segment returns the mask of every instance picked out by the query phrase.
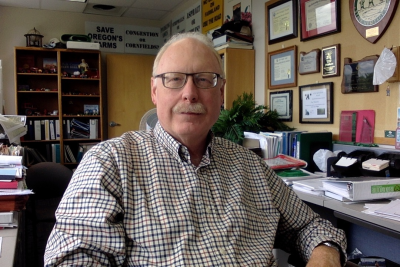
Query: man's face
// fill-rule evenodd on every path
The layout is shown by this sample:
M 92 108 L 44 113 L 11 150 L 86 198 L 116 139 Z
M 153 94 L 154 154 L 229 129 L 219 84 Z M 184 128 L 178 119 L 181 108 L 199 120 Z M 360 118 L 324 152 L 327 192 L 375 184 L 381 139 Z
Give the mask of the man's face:
M 197 88 L 193 81 L 193 77 L 188 75 L 186 84 L 181 89 L 170 89 L 163 86 L 162 78 L 152 78 L 151 83 L 152 88 L 151 93 L 153 102 L 157 107 L 158 120 L 166 131 L 179 141 L 186 145 L 184 140 L 200 140 L 205 139 L 209 130 L 218 118 L 223 101 L 224 91 L 224 81 L 219 78 L 216 87 L 205 89 Z M 168 72 L 194 73 L 203 72 L 213 72 L 218 74 L 222 74 L 217 60 L 212 52 L 205 45 L 194 39 L 184 39 L 173 44 L 165 51 L 160 60 L 156 75 Z M 197 105 L 197 111 L 188 111 L 188 106 L 194 106 Z

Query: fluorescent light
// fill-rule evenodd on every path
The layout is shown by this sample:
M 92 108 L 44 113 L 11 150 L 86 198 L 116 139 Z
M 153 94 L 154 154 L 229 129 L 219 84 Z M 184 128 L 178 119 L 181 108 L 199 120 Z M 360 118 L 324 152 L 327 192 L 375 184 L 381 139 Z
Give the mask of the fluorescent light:
M 86 0 L 63 0 L 65 1 L 76 2 L 85 3 L 88 1 Z

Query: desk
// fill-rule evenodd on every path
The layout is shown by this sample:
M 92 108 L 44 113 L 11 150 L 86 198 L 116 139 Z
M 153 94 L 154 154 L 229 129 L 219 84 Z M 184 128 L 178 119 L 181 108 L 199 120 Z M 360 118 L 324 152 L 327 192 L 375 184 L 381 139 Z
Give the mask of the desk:
M 400 222 L 376 216 L 363 213 L 364 207 L 364 203 L 362 202 L 347 204 L 343 202 L 322 196 L 313 195 L 301 192 L 295 190 L 298 196 L 312 208 L 323 217 L 331 221 L 337 227 L 345 230 L 348 241 L 348 248 L 347 253 L 351 253 L 356 247 L 367 256 L 378 256 L 383 257 L 400 264 Z M 381 200 L 387 202 L 387 200 Z
M 4 229 L 0 230 L 0 235 L 2 238 L 2 245 L 0 261 L 0 266 L 3 267 L 9 267 L 13 266 L 16 246 L 18 229 L 16 228 L 12 228 L 8 229 Z

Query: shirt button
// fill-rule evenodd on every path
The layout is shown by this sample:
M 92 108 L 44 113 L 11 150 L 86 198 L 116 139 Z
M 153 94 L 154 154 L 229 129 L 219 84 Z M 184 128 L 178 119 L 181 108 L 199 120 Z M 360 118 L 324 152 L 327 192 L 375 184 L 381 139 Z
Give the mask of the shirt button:
M 220 252 L 222 255 L 226 255 L 227 253 L 227 252 L 223 247 L 222 249 L 221 247 Z
M 210 207 L 206 207 L 206 213 L 211 213 L 211 208 Z

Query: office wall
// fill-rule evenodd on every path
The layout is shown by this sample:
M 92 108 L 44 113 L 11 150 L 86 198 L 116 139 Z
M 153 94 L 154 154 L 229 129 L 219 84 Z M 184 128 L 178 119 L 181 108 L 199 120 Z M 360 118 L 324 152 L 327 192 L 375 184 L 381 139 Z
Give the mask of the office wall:
M 85 21 L 115 24 L 146 26 L 151 26 L 158 27 L 160 22 L 152 20 L 145 20 L 122 18 L 118 17 L 104 16 L 65 12 L 17 8 L 0 6 L 0 59 L 2 60 L 3 72 L 3 93 L 5 105 L 5 114 L 15 114 L 14 69 L 14 46 L 26 46 L 26 39 L 24 35 L 34 27 L 43 35 L 42 44 L 48 43 L 50 39 L 55 38 L 61 39 L 62 35 L 67 33 L 80 34 L 85 34 Z M 102 55 L 105 60 L 106 53 Z M 107 69 L 103 66 L 103 70 Z
M 272 91 L 287 90 L 293 90 L 293 122 L 288 124 L 298 129 L 311 131 L 324 130 L 332 131 L 335 138 L 338 138 L 339 131 L 340 113 L 343 110 L 372 109 L 376 111 L 375 124 L 375 143 L 394 144 L 394 139 L 384 138 L 384 130 L 395 130 L 397 119 L 396 114 L 399 103 L 399 83 L 394 83 L 390 84 L 390 96 L 386 96 L 386 89 L 388 85 L 386 82 L 379 86 L 379 92 L 344 94 L 341 93 L 341 87 L 344 58 L 350 58 L 354 61 L 360 60 L 367 56 L 376 55 L 380 55 L 384 47 L 400 46 L 400 18 L 399 5 L 392 21 L 385 33 L 375 44 L 370 43 L 361 36 L 356 29 L 353 24 L 350 17 L 348 1 L 341 1 L 341 32 L 323 37 L 303 42 L 300 41 L 300 37 L 286 41 L 271 45 L 266 45 L 266 58 L 268 52 L 276 51 L 282 48 L 297 45 L 298 52 L 310 52 L 311 50 L 328 46 L 339 43 L 341 46 L 340 50 L 341 74 L 339 77 L 327 78 L 322 78 L 322 73 L 303 75 L 298 75 L 298 86 L 303 85 L 326 82 L 334 82 L 334 93 L 333 97 L 334 105 L 334 124 L 303 124 L 299 123 L 299 91 L 298 87 L 281 89 Z M 266 90 L 265 97 L 265 103 L 269 103 L 268 99 L 270 90 Z M 265 68 L 265 75 L 268 75 L 268 70 Z M 265 88 L 269 87 L 265 81 Z

